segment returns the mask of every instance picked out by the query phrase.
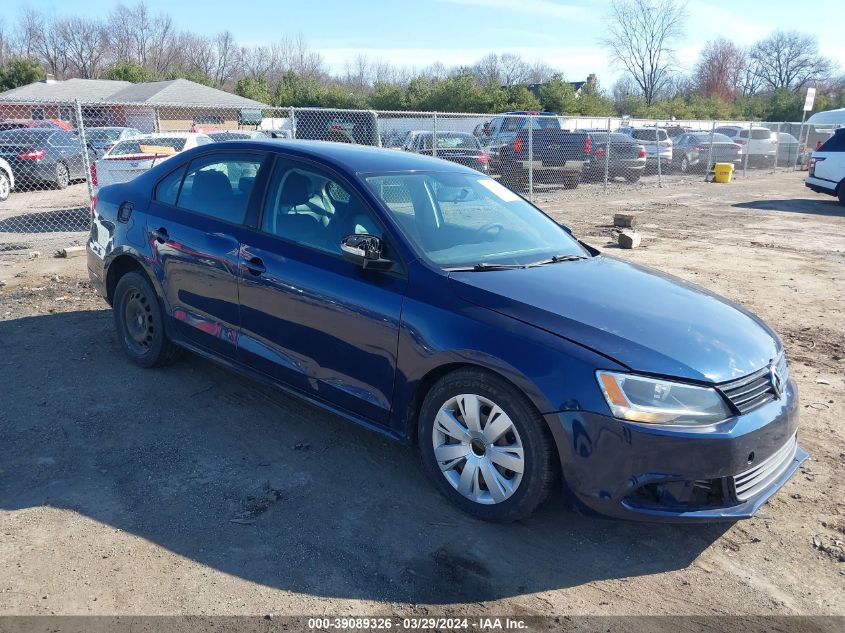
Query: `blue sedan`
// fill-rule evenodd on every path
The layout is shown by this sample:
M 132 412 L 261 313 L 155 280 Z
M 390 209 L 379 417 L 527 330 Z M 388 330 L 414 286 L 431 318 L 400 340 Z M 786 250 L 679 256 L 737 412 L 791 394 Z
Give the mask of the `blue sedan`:
M 173 362 L 185 349 L 294 394 L 361 425 L 419 447 L 424 467 L 436 487 L 457 506 L 482 519 L 511 522 L 529 515 L 555 491 L 563 491 L 578 507 L 618 518 L 709 522 L 749 517 L 786 482 L 807 455 L 797 443 L 798 398 L 778 336 L 755 316 L 713 293 L 665 274 L 604 256 L 497 181 L 464 166 L 424 156 L 325 141 L 248 141 L 218 143 L 187 151 L 127 183 L 104 187 L 95 203 L 87 256 L 91 280 L 112 307 L 118 339 L 130 360 L 146 368 Z

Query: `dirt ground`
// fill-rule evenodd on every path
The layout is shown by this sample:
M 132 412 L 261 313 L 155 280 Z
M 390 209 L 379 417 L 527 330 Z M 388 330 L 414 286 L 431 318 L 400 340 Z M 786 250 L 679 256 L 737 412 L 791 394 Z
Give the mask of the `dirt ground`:
M 812 457 L 754 519 L 730 525 L 681 526 L 636 524 L 582 517 L 555 500 L 526 522 L 505 526 L 484 524 L 459 513 L 427 484 L 415 452 L 192 356 L 167 369 L 147 371 L 128 364 L 117 345 L 108 309 L 89 287 L 83 259 L 15 258 L 0 265 L 0 474 L 0 614 L 469 614 L 531 615 L 618 614 L 845 614 L 845 244 L 845 207 L 803 188 L 803 174 L 784 173 L 726 185 L 700 184 L 576 199 L 563 203 L 537 201 L 587 241 L 612 255 L 661 268 L 732 298 L 766 319 L 783 337 L 802 399 L 800 441 Z M 621 211 L 637 211 L 644 244 L 632 252 L 613 248 L 612 214 Z

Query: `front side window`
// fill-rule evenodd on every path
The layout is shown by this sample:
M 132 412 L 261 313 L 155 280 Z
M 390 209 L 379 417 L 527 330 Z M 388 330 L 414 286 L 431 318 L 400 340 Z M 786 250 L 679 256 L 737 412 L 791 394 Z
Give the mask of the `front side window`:
M 250 195 L 262 161 L 262 156 L 255 154 L 239 154 L 225 155 L 215 154 L 193 160 L 188 167 L 178 198 L 177 206 L 181 208 L 233 223 L 243 222 Z
M 587 252 L 562 228 L 532 205 L 491 178 L 469 174 L 444 172 L 433 173 L 373 174 L 365 177 L 367 184 L 393 215 L 408 237 L 431 262 L 445 269 L 468 268 L 486 264 L 529 265 L 555 257 L 587 256 Z
M 308 247 L 336 254 L 341 254 L 340 244 L 343 237 L 352 234 L 368 234 L 383 238 L 383 232 L 364 203 L 344 184 L 326 172 L 294 161 L 281 159 L 276 162 L 262 213 L 261 229 L 265 232 Z

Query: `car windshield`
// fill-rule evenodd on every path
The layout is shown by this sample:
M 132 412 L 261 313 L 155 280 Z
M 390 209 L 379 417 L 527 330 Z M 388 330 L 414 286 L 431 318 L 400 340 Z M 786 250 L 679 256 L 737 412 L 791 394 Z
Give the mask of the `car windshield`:
M 711 135 L 708 133 L 699 133 L 701 134 L 690 135 L 690 141 L 697 143 L 710 142 L 711 138 Z M 718 133 L 714 133 L 712 136 L 713 143 L 734 143 L 731 139 L 723 134 Z
M 369 187 L 391 213 L 406 234 L 428 260 L 445 269 L 459 269 L 499 265 L 522 266 L 535 264 L 557 258 L 589 256 L 584 248 L 562 228 L 528 202 L 491 178 L 460 172 L 417 173 L 366 174 L 365 179 Z
M 215 141 L 233 140 L 246 139 L 250 139 L 251 137 L 248 133 L 236 132 L 215 132 L 207 134 Z
M 468 134 L 437 134 L 437 149 L 479 149 L 479 145 L 476 138 Z M 432 137 L 430 134 L 423 137 L 423 149 L 431 149 L 432 143 Z
M 171 148 L 177 152 L 185 148 L 186 138 L 172 137 L 156 137 L 154 138 L 145 138 L 126 140 L 115 145 L 109 153 L 110 156 L 153 153 L 149 148 L 158 148 L 156 147 Z
M 661 129 L 640 129 L 632 131 L 632 138 L 639 140 L 648 140 L 653 141 L 656 139 L 662 141 L 668 138 L 666 131 Z
M 89 128 L 85 130 L 86 140 L 91 143 L 106 143 L 115 141 L 119 139 L 121 132 L 119 129 L 112 129 L 102 128 L 98 129 L 94 128 Z
M 56 132 L 55 128 L 23 128 L 19 129 L 13 129 L 0 131 L 0 143 L 4 144 L 15 143 L 46 142 L 46 140 Z

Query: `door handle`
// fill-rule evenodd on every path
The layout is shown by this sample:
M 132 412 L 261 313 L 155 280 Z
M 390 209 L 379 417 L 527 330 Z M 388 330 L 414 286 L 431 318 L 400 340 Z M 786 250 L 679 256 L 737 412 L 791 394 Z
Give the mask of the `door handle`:
M 250 259 L 245 261 L 244 266 L 251 274 L 255 276 L 259 276 L 265 272 L 266 268 L 263 263 L 261 259 L 257 257 L 253 257 Z
M 156 230 L 150 231 L 150 234 L 158 243 L 163 244 L 167 242 L 169 238 L 168 232 L 165 228 L 161 227 Z

